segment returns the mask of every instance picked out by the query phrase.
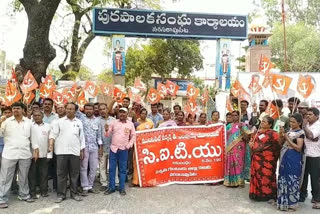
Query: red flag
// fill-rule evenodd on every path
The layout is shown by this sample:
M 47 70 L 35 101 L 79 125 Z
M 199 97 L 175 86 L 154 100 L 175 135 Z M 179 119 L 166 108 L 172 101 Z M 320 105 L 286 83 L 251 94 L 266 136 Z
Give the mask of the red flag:
M 187 87 L 187 97 L 191 98 L 196 99 L 200 92 L 200 90 L 192 85 L 190 82 Z
M 287 95 L 288 91 L 289 88 L 292 80 L 293 79 L 289 77 L 284 75 L 278 74 L 272 74 L 272 84 L 271 86 L 272 90 L 278 94 L 283 95 Z
M 30 69 L 25 76 L 21 85 L 20 86 L 21 89 L 24 94 L 37 88 L 38 86 L 38 84 L 31 72 Z
M 13 104 L 15 102 L 19 101 L 22 97 L 21 93 L 19 91 L 15 85 L 16 84 L 14 84 L 9 81 L 7 83 L 5 94 L 6 105 L 9 106 Z
M 94 96 L 92 97 L 96 97 L 96 96 L 98 92 L 98 88 L 94 82 L 90 81 L 86 81 L 84 88 L 85 91 L 89 93 L 89 95 Z
M 266 114 L 267 114 L 274 119 L 278 118 L 279 116 L 280 115 L 278 110 L 276 106 L 271 103 L 268 105 L 267 111 L 266 109 Z
M 262 88 L 259 83 L 259 79 L 260 79 L 259 75 L 252 75 L 252 78 L 249 86 L 248 87 L 252 93 L 252 94 L 256 94 L 260 92 Z
M 209 98 L 209 92 L 207 88 L 205 88 L 201 97 L 202 104 L 205 105 L 207 102 Z
M 261 55 L 260 59 L 259 68 L 260 73 L 262 73 L 264 75 L 268 75 L 270 70 L 275 67 L 273 63 L 265 56 Z
M 167 90 L 166 85 L 162 84 L 163 83 L 158 83 L 157 86 L 157 90 L 160 94 L 163 99 L 167 94 Z
M 68 102 L 61 93 L 57 91 L 53 91 L 53 93 L 52 98 L 55 104 L 57 105 L 62 104 L 66 104 Z
M 47 87 L 43 84 L 45 83 L 41 83 L 40 85 L 40 89 L 39 91 L 40 97 L 44 99 L 47 98 L 52 97 L 52 93 L 53 91 L 49 89 L 47 89 Z
M 116 87 L 114 87 L 114 94 L 113 94 L 116 99 L 118 103 L 122 103 L 124 98 L 126 95 L 126 94 Z
M 78 99 L 77 97 L 77 102 L 79 106 L 79 108 L 82 110 L 83 109 L 85 104 L 88 102 L 86 98 L 85 99 L 85 94 L 84 90 L 80 90 L 82 91 L 79 93 Z
M 145 85 L 141 80 L 141 78 L 136 78 L 134 84 L 134 88 L 136 88 L 140 90 L 141 91 L 146 91 L 146 86 Z
M 69 92 L 71 88 L 63 88 L 62 92 L 63 98 L 69 101 L 70 101 L 70 98 L 68 92 Z
M 166 86 L 168 94 L 174 97 L 176 96 L 178 89 L 179 91 L 179 86 L 171 81 L 167 80 L 166 82 Z
M 197 104 L 195 99 L 191 98 L 191 100 L 190 98 L 185 106 L 185 111 L 189 114 L 195 115 L 197 113 L 198 109 Z
M 314 88 L 314 83 L 312 81 L 312 77 L 309 75 L 301 75 L 300 73 L 297 86 L 297 90 L 300 95 L 306 99 L 307 98 L 310 96 Z
M 159 102 L 161 98 L 161 96 L 156 89 L 152 88 L 150 88 L 147 98 L 148 102 L 151 104 L 155 104 Z
M 44 80 L 43 84 L 45 88 L 47 91 L 51 91 L 51 92 L 55 90 L 56 90 L 56 85 L 53 79 L 52 75 L 47 75 L 45 79 Z
M 113 86 L 109 84 L 101 84 L 100 87 L 102 93 L 107 96 L 112 96 L 113 92 L 112 94 L 113 90 Z
M 232 85 L 231 90 L 230 90 L 233 95 L 233 96 L 238 97 L 240 92 L 241 92 L 242 88 L 243 88 L 240 82 L 238 81 L 240 80 L 236 80 Z
M 265 75 L 262 85 L 264 88 L 270 87 L 268 86 L 271 85 L 272 81 L 272 75 L 268 74 L 266 75 Z
M 28 93 L 24 94 L 23 99 L 23 103 L 28 104 L 30 104 L 35 97 L 35 94 L 34 93 L 30 91 L 31 92 L 26 92 Z
M 16 76 L 15 70 L 13 67 L 12 69 L 11 82 L 15 84 L 15 85 L 17 88 L 18 80 Z
M 226 107 L 228 112 L 233 112 L 234 111 L 232 105 L 230 101 L 230 99 L 231 98 L 227 97 L 226 102 Z
M 75 83 L 68 92 L 69 100 L 72 100 L 75 96 L 77 88 L 77 84 Z

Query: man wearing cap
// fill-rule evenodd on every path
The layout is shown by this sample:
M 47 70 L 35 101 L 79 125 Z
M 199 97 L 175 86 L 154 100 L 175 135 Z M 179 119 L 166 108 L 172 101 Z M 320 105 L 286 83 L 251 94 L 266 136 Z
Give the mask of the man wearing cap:
M 309 106 L 307 102 L 301 102 L 298 106 L 298 110 L 301 115 L 302 115 L 305 120 L 306 118 Z
M 105 126 L 106 136 L 110 136 L 112 133 L 112 140 L 110 148 L 109 161 L 109 187 L 104 194 L 108 195 L 115 192 L 115 178 L 117 163 L 119 164 L 119 174 L 120 180 L 119 191 L 121 195 L 126 195 L 125 188 L 125 182 L 127 174 L 126 171 L 127 167 L 128 155 L 128 150 L 132 147 L 136 140 L 136 136 L 134 124 L 131 121 L 127 120 L 128 110 L 127 108 L 119 108 L 119 119 L 115 120 L 110 126 L 107 123 Z

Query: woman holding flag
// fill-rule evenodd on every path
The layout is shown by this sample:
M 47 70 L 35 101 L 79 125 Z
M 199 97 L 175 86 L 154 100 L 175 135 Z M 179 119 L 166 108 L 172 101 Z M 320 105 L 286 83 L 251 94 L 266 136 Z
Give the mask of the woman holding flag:
M 224 185 L 230 187 L 237 187 L 239 186 L 244 187 L 245 182 L 244 181 L 245 154 L 246 148 L 246 144 L 245 140 L 250 133 L 248 127 L 243 123 L 239 122 L 240 115 L 239 111 L 233 111 L 232 116 L 233 122 L 226 126 L 227 132 L 226 155 L 225 171 L 224 180 Z

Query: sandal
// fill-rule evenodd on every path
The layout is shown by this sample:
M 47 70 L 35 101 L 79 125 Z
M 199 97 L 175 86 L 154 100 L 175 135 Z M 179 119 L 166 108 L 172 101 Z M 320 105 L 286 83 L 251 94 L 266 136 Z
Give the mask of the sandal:
M 319 202 L 315 202 L 312 207 L 312 209 L 320 209 L 320 203 Z

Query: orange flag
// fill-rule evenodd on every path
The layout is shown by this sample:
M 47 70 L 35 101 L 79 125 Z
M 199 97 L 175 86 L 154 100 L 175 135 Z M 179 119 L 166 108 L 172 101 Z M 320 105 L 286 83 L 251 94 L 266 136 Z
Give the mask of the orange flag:
M 150 104 L 155 104 L 159 102 L 161 98 L 161 96 L 159 92 L 155 89 L 154 88 L 150 88 L 149 92 L 148 93 L 147 99 Z
M 289 77 L 284 75 L 278 74 L 272 74 L 272 84 L 271 86 L 272 90 L 278 94 L 283 95 L 287 95 L 288 91 L 289 88 L 292 80 L 293 79 Z
M 33 99 L 35 98 L 35 94 L 34 93 L 30 91 L 31 92 L 26 92 L 28 93 L 24 94 L 23 99 L 23 103 L 28 104 L 30 104 Z
M 16 75 L 16 73 L 14 68 L 12 68 L 12 73 L 10 82 L 11 81 L 14 85 L 15 83 L 16 88 L 17 87 L 18 81 Z
M 78 99 L 77 97 L 77 102 L 81 110 L 83 109 L 85 104 L 88 102 L 86 98 L 85 99 L 85 94 L 84 90 L 80 90 L 82 91 L 79 93 Z
M 261 55 L 260 59 L 259 68 L 260 73 L 264 75 L 268 75 L 270 70 L 275 67 L 274 65 L 266 56 L 262 55 Z
M 160 94 L 163 99 L 167 94 L 167 90 L 166 85 L 162 84 L 163 83 L 158 83 L 157 86 L 157 90 Z
M 272 75 L 268 74 L 266 75 L 265 75 L 262 85 L 265 89 L 266 88 L 270 86 L 272 82 Z
M 252 75 L 252 78 L 249 86 L 248 87 L 252 93 L 252 94 L 256 94 L 260 92 L 262 88 L 259 83 L 259 79 L 260 79 L 259 75 Z
M 300 73 L 297 86 L 297 90 L 300 95 L 306 99 L 307 98 L 310 96 L 314 88 L 314 83 L 313 85 L 312 79 L 310 75 L 301 75 Z
M 134 88 L 136 88 L 140 90 L 141 91 L 146 91 L 146 86 L 145 85 L 141 80 L 141 78 L 136 78 L 134 84 Z
M 20 86 L 21 89 L 24 94 L 26 94 L 26 93 L 35 89 L 38 87 L 38 84 L 31 72 L 30 69 L 24 77 L 22 84 Z
M 13 104 L 15 102 L 19 101 L 22 97 L 21 93 L 19 91 L 15 85 L 16 84 L 14 84 L 9 81 L 7 83 L 5 94 L 6 105 L 9 106 Z
M 40 89 L 39 91 L 40 97 L 44 99 L 47 98 L 51 97 L 52 95 L 53 90 L 52 92 L 52 90 L 48 89 L 47 88 L 44 84 L 45 83 L 41 83 L 40 85 Z
M 231 98 L 227 97 L 226 102 L 226 107 L 228 112 L 233 112 L 234 111 L 232 105 L 230 101 L 230 99 Z
M 198 109 L 197 104 L 195 99 L 191 98 L 191 100 L 190 98 L 185 106 L 185 111 L 189 114 L 195 115 L 197 113 Z
M 89 95 L 94 96 L 92 97 L 96 97 L 96 96 L 98 92 L 98 88 L 94 82 L 90 81 L 86 81 L 84 88 L 85 91 L 89 93 Z
M 267 114 L 274 119 L 278 118 L 279 116 L 279 112 L 276 106 L 274 105 L 270 102 L 270 103 L 266 111 L 266 115 Z
M 209 92 L 207 88 L 205 88 L 202 94 L 201 99 L 203 105 L 205 105 L 207 102 L 209 98 Z
M 69 92 L 71 88 L 63 88 L 62 92 L 63 98 L 69 101 L 70 99 L 68 92 Z
M 60 92 L 56 91 L 53 91 L 53 93 L 52 98 L 56 105 L 62 104 L 66 104 L 68 102 L 63 96 Z
M 115 98 L 116 98 L 118 103 L 122 103 L 124 98 L 126 95 L 126 94 L 119 89 L 120 88 L 114 87 L 114 92 L 113 94 Z
M 46 91 L 50 91 L 51 92 L 55 90 L 56 90 L 56 85 L 53 79 L 52 75 L 47 75 L 45 79 L 44 80 L 43 84 L 46 90 Z
M 187 87 L 187 97 L 191 98 L 196 99 L 200 92 L 200 90 L 192 85 L 190 82 Z
M 112 96 L 113 92 L 112 94 L 113 90 L 113 86 L 109 84 L 101 84 L 100 87 L 102 93 L 106 96 Z
M 243 88 L 240 82 L 238 81 L 240 80 L 236 80 L 232 85 L 231 90 L 230 90 L 233 95 L 233 96 L 238 97 L 240 92 L 241 92 L 242 88 Z
M 179 91 L 179 86 L 173 82 L 168 80 L 166 82 L 166 86 L 168 94 L 174 97 L 176 96 L 178 89 Z
M 69 97 L 69 100 L 73 99 L 75 96 L 77 88 L 77 84 L 76 83 L 70 88 L 72 89 L 68 90 L 68 93 L 67 93 Z

